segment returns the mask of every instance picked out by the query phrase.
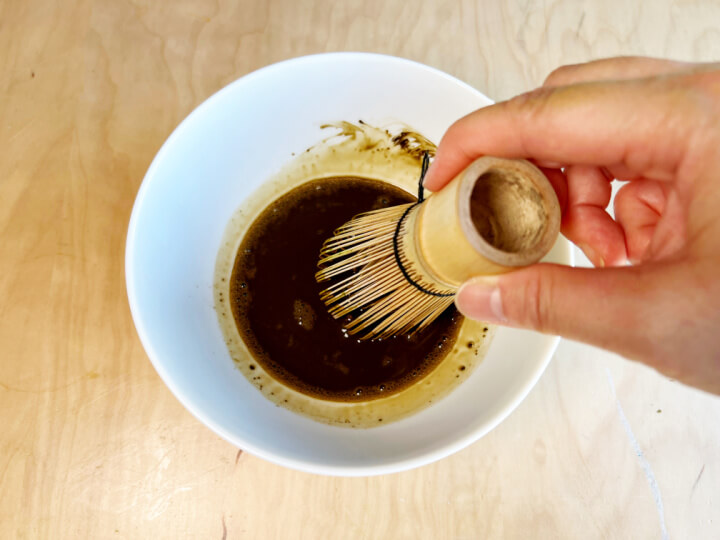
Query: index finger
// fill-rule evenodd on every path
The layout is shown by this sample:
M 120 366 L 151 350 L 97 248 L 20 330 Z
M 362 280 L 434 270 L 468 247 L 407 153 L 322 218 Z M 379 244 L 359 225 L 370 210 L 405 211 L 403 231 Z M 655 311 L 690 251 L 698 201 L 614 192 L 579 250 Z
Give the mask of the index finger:
M 483 155 L 514 158 L 533 158 L 537 160 L 567 164 L 579 164 L 603 166 L 620 165 L 643 177 L 666 180 L 670 178 L 685 155 L 691 132 L 697 121 L 694 100 L 688 98 L 681 81 L 660 78 L 650 79 L 590 82 L 561 87 L 544 87 L 509 100 L 478 110 L 454 123 L 443 137 L 424 183 L 429 190 L 437 191 L 475 159 Z
M 582 82 L 608 80 L 637 79 L 660 75 L 664 75 L 703 68 L 703 64 L 697 64 L 650 57 L 625 56 L 600 59 L 584 63 L 561 66 L 550 73 L 542 86 L 563 86 Z

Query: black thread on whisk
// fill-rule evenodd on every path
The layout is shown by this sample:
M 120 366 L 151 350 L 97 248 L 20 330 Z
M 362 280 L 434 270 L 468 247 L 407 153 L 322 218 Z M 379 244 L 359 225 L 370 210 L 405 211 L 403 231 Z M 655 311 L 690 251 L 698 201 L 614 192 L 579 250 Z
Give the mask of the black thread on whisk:
M 426 150 L 423 154 L 421 169 L 421 173 L 419 181 L 418 192 L 418 203 L 424 202 L 424 189 L 423 182 L 429 166 L 429 155 Z
M 401 260 L 399 252 L 399 234 L 403 223 L 406 217 L 411 210 L 424 201 L 424 192 L 423 181 L 429 165 L 429 155 L 424 151 L 418 191 L 418 201 L 406 209 L 398 221 L 393 237 L 393 252 L 396 263 L 406 281 L 420 291 L 428 295 L 439 297 L 452 297 L 455 293 L 441 293 L 429 290 L 413 280 L 404 266 Z

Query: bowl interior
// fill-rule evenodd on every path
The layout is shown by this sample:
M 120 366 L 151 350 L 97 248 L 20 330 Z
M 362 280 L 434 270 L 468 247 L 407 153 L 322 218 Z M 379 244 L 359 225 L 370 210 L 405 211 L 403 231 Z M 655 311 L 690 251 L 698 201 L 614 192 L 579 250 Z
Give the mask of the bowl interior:
M 285 466 L 328 474 L 361 475 L 395 471 L 421 465 L 458 450 L 486 433 L 512 411 L 535 383 L 551 357 L 558 339 L 520 330 L 498 329 L 487 356 L 465 383 L 437 404 L 405 420 L 365 431 L 323 425 L 276 406 L 263 397 L 235 367 L 226 349 L 213 306 L 214 266 L 224 229 L 233 212 L 261 183 L 297 153 L 327 136 L 319 127 L 326 122 L 361 119 L 377 126 L 402 121 L 437 142 L 453 120 L 492 102 L 476 90 L 441 72 L 406 60 L 371 54 L 338 53 L 305 57 L 269 66 L 228 85 L 197 108 L 173 133 L 153 161 L 136 200 L 128 235 L 126 265 L 128 293 L 133 317 L 145 349 L 161 377 L 185 407 L 220 436 L 250 452 Z M 558 262 L 570 263 L 569 244 L 561 239 L 548 257 Z

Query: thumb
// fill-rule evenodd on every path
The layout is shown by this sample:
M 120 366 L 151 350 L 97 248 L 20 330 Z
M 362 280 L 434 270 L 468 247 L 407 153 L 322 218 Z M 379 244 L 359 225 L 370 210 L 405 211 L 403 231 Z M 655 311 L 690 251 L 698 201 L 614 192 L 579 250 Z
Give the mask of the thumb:
M 672 299 L 663 297 L 673 287 L 662 287 L 663 273 L 641 267 L 630 267 L 595 269 L 574 268 L 549 264 L 539 264 L 499 276 L 475 278 L 465 283 L 459 290 L 455 301 L 460 312 L 472 319 L 559 335 L 616 351 L 627 356 L 637 358 L 647 356 L 653 344 L 653 335 L 667 331 L 669 322 L 658 316 L 658 304 L 672 303 Z

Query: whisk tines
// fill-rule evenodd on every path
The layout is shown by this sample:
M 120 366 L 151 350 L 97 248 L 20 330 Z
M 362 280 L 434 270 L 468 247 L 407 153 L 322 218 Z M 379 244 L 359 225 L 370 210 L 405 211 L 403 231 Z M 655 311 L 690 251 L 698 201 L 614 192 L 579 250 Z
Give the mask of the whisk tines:
M 418 202 L 376 210 L 359 215 L 335 231 L 333 237 L 327 240 L 321 249 L 316 278 L 318 282 L 332 281 L 331 285 L 321 292 L 321 298 L 334 318 L 349 317 L 345 327 L 350 334 L 358 335 L 362 339 L 383 339 L 394 335 L 414 333 L 424 328 L 452 303 L 453 291 L 440 290 L 434 285 L 423 282 L 422 276 L 411 257 L 412 247 L 407 234 L 412 224 L 413 214 L 424 200 L 422 183 L 429 164 L 429 157 L 425 152 L 419 181 Z

